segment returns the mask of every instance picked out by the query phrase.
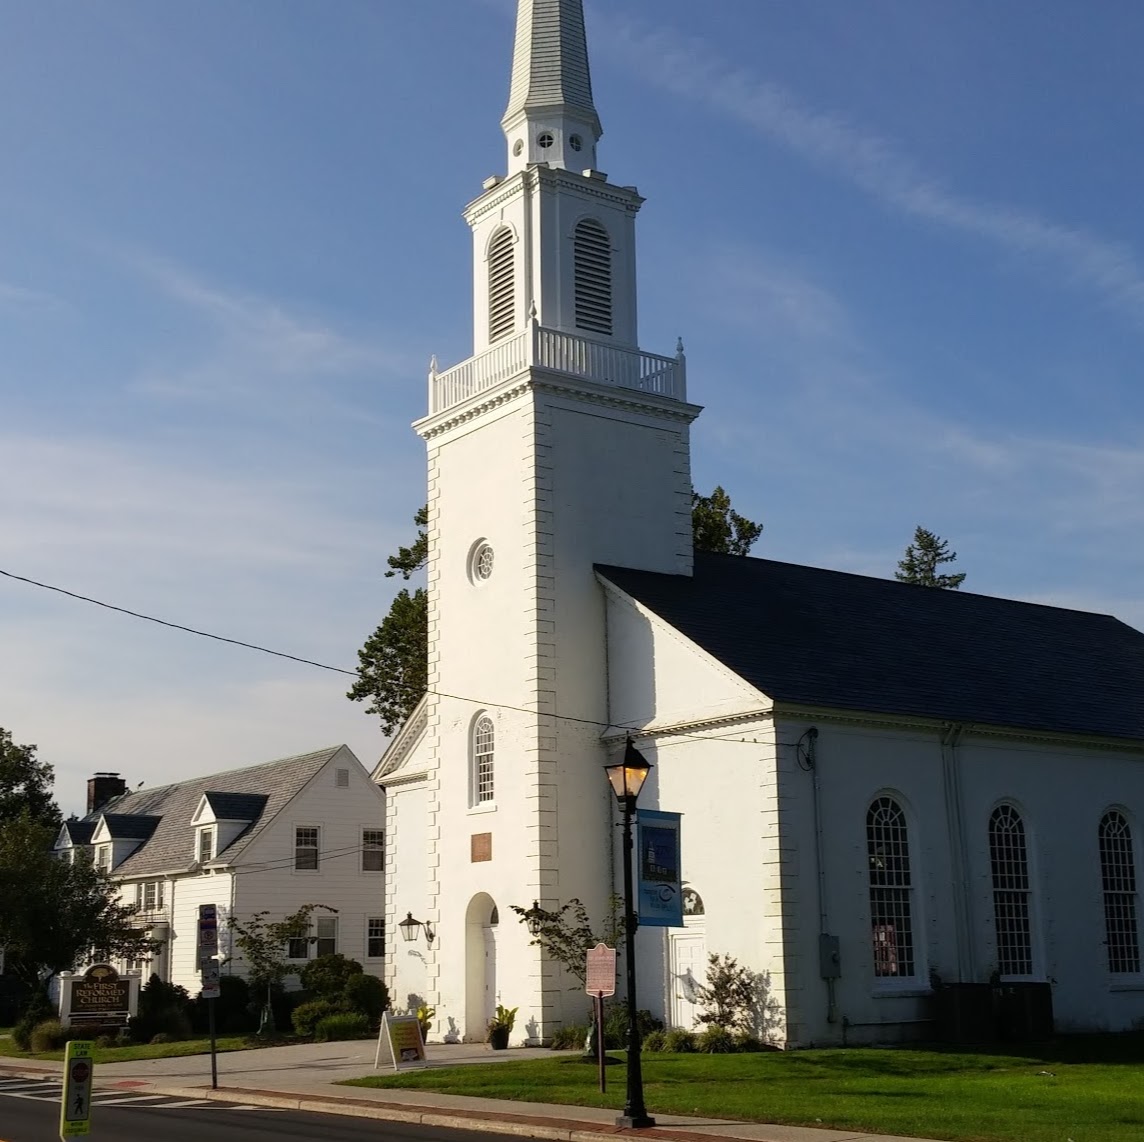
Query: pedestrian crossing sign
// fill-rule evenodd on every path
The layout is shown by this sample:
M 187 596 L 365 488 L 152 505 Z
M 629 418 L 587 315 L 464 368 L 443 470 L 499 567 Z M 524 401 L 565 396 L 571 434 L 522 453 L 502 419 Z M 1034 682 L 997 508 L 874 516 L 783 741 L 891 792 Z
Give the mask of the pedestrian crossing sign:
M 60 1136 L 63 1141 L 71 1137 L 90 1134 L 90 1118 L 93 1071 L 92 1053 L 94 1044 L 89 1041 L 74 1040 L 68 1043 L 66 1049 L 61 1101 Z

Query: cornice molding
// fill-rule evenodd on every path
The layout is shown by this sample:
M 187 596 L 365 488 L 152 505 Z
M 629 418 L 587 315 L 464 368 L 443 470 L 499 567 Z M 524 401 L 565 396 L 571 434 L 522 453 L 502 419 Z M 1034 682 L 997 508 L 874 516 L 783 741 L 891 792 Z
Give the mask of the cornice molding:
M 760 707 L 753 710 L 718 716 L 658 724 L 650 723 L 639 729 L 609 726 L 601 735 L 601 741 L 607 744 L 614 744 L 625 739 L 630 734 L 634 741 L 699 734 L 712 730 L 731 728 L 752 722 L 765 721 L 773 724 L 775 719 L 773 707 Z
M 537 165 L 515 173 L 470 202 L 464 209 L 463 216 L 470 227 L 526 192 L 550 194 L 565 192 L 622 207 L 631 213 L 637 213 L 645 200 L 634 187 L 619 186 L 600 179 L 588 177 L 572 171 Z

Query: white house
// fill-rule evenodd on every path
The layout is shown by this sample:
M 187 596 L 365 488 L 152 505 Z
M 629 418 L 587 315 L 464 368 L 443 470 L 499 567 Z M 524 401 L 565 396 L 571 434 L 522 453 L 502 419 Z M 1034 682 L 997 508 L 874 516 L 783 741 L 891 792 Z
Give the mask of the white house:
M 217 905 L 221 950 L 229 951 L 228 917 L 243 919 L 265 910 L 276 921 L 309 903 L 327 906 L 314 913 L 310 940 L 292 941 L 287 954 L 300 968 L 308 958 L 337 951 L 361 962 L 365 971 L 382 976 L 386 942 L 383 903 L 384 867 L 384 797 L 348 746 L 337 747 L 165 786 L 128 792 L 117 774 L 101 774 L 89 781 L 89 811 L 83 821 L 64 823 L 56 847 L 63 859 L 74 859 L 81 851 L 121 883 L 121 901 L 137 907 L 140 926 L 159 946 L 152 960 L 122 966 L 142 969 L 145 978 L 152 972 L 195 993 L 199 988 L 198 906 Z M 224 973 L 243 974 L 240 956 L 224 965 Z
M 509 906 L 554 908 L 576 896 L 599 918 L 617 881 L 616 804 L 602 772 L 629 734 L 654 766 L 639 806 L 681 812 L 689 914 L 680 929 L 644 928 L 636 939 L 641 1003 L 675 1025 L 690 1026 L 707 952 L 729 952 L 766 981 L 765 1031 L 782 1045 L 894 1039 L 937 1032 L 933 986 L 965 1007 L 952 1022 L 975 1020 L 979 1001 L 1002 1003 L 1017 1033 L 1052 1015 L 1059 1029 L 1127 1029 L 1144 1018 L 1135 858 L 1144 800 L 1144 636 L 1112 618 L 755 559 L 693 553 L 688 429 L 695 417 L 682 350 L 659 356 L 638 348 L 634 224 L 643 198 L 596 169 L 600 124 L 593 104 L 581 5 L 573 0 L 520 0 L 505 131 L 508 167 L 465 210 L 474 240 L 474 356 L 429 378 L 429 412 L 414 427 L 427 444 L 429 519 L 429 693 L 383 756 L 373 776 L 387 792 L 386 922 L 421 920 L 414 942 L 395 942 L 386 975 L 397 1004 L 432 1003 L 443 1036 L 481 1038 L 495 1002 L 520 1007 L 515 1041 L 543 1041 L 563 1022 L 584 1020 L 586 1002 L 530 940 Z

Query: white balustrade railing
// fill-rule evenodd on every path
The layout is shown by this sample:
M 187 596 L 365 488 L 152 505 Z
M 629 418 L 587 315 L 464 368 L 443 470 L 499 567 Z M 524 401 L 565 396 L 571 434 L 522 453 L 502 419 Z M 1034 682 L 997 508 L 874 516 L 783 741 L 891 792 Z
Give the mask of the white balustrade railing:
M 440 412 L 525 371 L 531 367 L 680 400 L 686 400 L 686 364 L 681 343 L 674 358 L 615 347 L 604 343 L 542 327 L 533 322 L 529 328 L 444 372 L 438 372 L 434 361 L 429 373 L 429 413 Z

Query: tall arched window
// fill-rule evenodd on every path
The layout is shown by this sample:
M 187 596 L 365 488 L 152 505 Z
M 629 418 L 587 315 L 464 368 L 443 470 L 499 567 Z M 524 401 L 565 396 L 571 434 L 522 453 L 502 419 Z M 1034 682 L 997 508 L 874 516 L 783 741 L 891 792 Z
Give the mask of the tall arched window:
M 1012 805 L 1002 804 L 992 812 L 989 823 L 989 843 L 994 901 L 994 913 L 997 949 L 997 970 L 1001 976 L 1027 976 L 1033 973 L 1030 898 L 1031 894 L 1025 829 L 1020 815 Z
M 489 341 L 495 341 L 512 332 L 515 324 L 515 264 L 513 232 L 505 225 L 494 234 L 488 250 L 489 284 Z
M 613 331 L 612 274 L 611 242 L 608 232 L 602 224 L 593 219 L 585 219 L 576 226 L 574 233 L 574 284 L 575 324 L 578 329 L 610 335 Z
M 1099 846 L 1103 893 L 1107 953 L 1109 971 L 1113 973 L 1139 973 L 1140 960 L 1134 863 L 1130 827 L 1123 813 L 1110 809 L 1102 818 L 1099 827 Z
M 473 728 L 472 755 L 472 803 L 476 805 L 492 802 L 494 798 L 494 757 L 495 735 L 494 725 L 489 715 L 483 714 L 476 719 Z
M 904 811 L 892 797 L 882 795 L 870 805 L 866 818 L 871 926 L 875 976 L 886 978 L 909 978 L 917 975 L 912 927 L 912 884 L 907 825 Z

